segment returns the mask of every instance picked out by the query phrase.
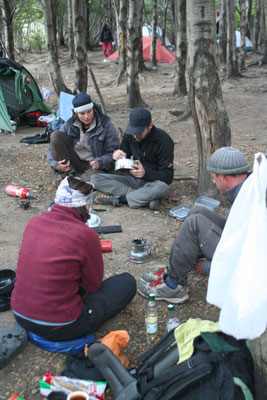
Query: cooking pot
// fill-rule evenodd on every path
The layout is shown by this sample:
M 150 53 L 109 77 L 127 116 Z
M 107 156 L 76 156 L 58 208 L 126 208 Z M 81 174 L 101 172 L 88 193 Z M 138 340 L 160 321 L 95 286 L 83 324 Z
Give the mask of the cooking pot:
M 12 289 L 13 290 L 16 277 L 16 273 L 14 270 L 8 269 L 3 269 L 5 270 L 0 270 L 0 295 L 5 295 L 11 293 Z

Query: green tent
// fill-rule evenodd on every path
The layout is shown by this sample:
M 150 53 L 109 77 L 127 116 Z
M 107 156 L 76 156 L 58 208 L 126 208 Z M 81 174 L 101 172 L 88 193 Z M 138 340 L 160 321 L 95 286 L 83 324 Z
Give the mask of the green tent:
M 0 129 L 8 131 L 13 132 L 12 126 L 11 125 L 10 118 L 8 112 L 3 95 L 2 89 L 0 85 Z
M 27 118 L 24 117 L 29 113 L 39 111 L 44 115 L 52 113 L 52 110 L 43 102 L 41 93 L 37 84 L 33 77 L 27 69 L 20 64 L 6 58 L 0 58 L 0 81 L 1 93 L 0 116 L 0 129 L 11 131 L 12 133 L 12 129 L 10 122 L 8 123 L 8 119 L 17 120 L 21 123 L 27 123 Z M 10 126 L 6 129 L 8 124 Z

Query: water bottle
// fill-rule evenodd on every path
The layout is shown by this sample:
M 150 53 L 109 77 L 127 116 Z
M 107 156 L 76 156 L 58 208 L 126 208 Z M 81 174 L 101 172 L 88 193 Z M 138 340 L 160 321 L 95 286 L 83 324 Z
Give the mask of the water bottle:
M 51 201 L 49 203 L 48 211 L 50 211 L 52 206 L 54 203 L 55 202 Z
M 145 319 L 145 329 L 147 338 L 149 341 L 153 341 L 157 335 L 158 327 L 158 315 L 157 306 L 155 300 L 155 296 L 154 294 L 150 294 L 146 310 Z
M 174 310 L 174 306 L 173 304 L 169 304 L 168 307 L 168 315 L 166 320 L 166 324 L 167 330 L 168 332 L 173 329 L 180 325 L 180 323 L 181 323 L 179 319 L 175 314 Z

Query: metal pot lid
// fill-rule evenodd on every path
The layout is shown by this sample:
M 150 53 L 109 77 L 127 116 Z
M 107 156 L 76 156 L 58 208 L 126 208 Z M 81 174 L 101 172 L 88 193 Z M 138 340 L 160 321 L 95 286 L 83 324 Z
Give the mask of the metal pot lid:
M 98 227 L 101 223 L 102 222 L 100 217 L 96 214 L 92 213 L 94 214 L 90 214 L 90 218 L 86 221 L 86 225 L 90 227 L 91 228 Z

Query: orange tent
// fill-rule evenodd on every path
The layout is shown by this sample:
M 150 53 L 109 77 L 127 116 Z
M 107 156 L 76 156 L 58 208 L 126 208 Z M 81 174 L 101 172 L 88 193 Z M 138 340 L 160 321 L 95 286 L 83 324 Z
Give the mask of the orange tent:
M 176 56 L 170 51 L 165 47 L 159 39 L 157 39 L 156 42 L 156 56 L 157 62 L 168 63 L 174 63 L 176 58 Z M 146 61 L 151 62 L 150 55 L 151 37 L 143 37 L 143 57 Z M 118 51 L 117 51 L 112 54 L 112 55 L 108 57 L 108 60 L 116 60 L 118 57 Z

